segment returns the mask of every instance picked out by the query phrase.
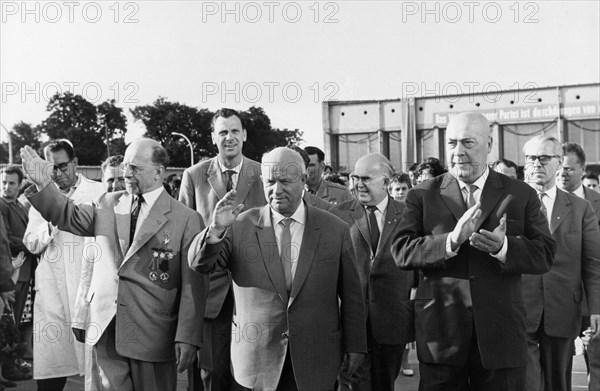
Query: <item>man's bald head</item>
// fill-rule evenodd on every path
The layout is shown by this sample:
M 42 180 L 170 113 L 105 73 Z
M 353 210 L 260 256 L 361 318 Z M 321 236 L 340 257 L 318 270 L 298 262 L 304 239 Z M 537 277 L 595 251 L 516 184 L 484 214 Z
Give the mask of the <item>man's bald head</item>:
M 302 200 L 303 191 L 306 180 L 306 167 L 301 155 L 297 152 L 287 147 L 279 147 L 263 155 L 261 166 L 263 184 L 266 198 L 272 209 L 285 216 L 289 217 L 293 215 Z
M 446 130 L 446 152 L 449 170 L 452 175 L 458 179 L 468 184 L 472 183 L 482 175 L 487 166 L 487 156 L 491 150 L 492 142 L 491 131 L 489 122 L 486 117 L 478 113 L 470 112 L 466 112 L 454 116 L 450 121 Z

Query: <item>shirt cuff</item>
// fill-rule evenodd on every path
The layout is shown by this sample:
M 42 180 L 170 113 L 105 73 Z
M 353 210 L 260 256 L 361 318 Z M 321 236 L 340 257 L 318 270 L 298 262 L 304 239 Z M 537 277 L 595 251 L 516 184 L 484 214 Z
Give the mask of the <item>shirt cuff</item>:
M 489 254 L 492 256 L 497 259 L 501 262 L 504 263 L 506 262 L 506 258 L 508 246 L 508 242 L 505 236 L 503 244 L 499 252 L 495 254 Z
M 227 232 L 227 228 L 221 235 L 222 236 L 218 236 L 212 233 L 211 229 L 209 228 L 206 239 L 206 243 L 209 244 L 215 244 L 221 242 L 225 237 Z
M 452 245 L 450 235 L 449 233 L 446 238 L 446 259 L 452 258 L 458 254 L 458 252 L 456 252 L 452 251 Z

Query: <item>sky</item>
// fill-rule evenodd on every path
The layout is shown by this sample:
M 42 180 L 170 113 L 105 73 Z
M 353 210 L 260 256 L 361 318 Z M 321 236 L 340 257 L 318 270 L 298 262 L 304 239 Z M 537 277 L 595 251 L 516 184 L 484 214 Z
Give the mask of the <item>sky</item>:
M 143 125 L 134 121 L 128 110 L 138 105 L 152 104 L 158 97 L 213 111 L 224 106 L 246 111 L 251 106 L 262 106 L 276 128 L 301 129 L 306 145 L 323 146 L 322 105 L 323 100 L 386 99 L 426 95 L 436 91 L 443 92 L 446 85 L 461 85 L 462 93 L 480 92 L 489 82 L 508 90 L 533 84 L 541 86 L 600 82 L 600 1 L 458 1 L 454 2 L 422 1 L 259 1 L 255 2 L 189 1 L 1 1 L 0 33 L 0 123 L 7 129 L 22 121 L 36 125 L 47 117 L 46 102 L 55 92 L 72 91 L 97 104 L 112 98 L 125 110 L 129 120 L 127 142 L 139 137 L 144 133 Z

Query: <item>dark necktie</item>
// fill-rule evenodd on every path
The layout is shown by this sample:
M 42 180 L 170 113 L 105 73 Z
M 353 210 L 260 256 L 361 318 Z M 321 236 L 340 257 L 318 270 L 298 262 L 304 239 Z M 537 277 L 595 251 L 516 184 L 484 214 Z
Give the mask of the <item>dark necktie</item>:
M 233 176 L 236 172 L 233 170 L 226 170 L 225 173 L 226 176 L 225 181 L 227 193 L 233 189 L 233 180 L 232 178 Z
M 280 223 L 283 227 L 283 229 L 280 243 L 281 247 L 281 256 L 282 264 L 286 286 L 289 293 L 291 291 L 292 283 L 292 250 L 291 233 L 290 226 L 293 220 L 294 219 L 288 218 L 284 218 Z
M 549 222 L 548 214 L 547 209 L 544 203 L 544 198 L 548 196 L 545 192 L 537 193 L 541 203 L 540 209 L 543 214 L 546 218 L 547 222 Z
M 465 187 L 467 194 L 466 202 L 467 206 L 467 209 L 469 209 L 475 205 L 476 203 L 474 195 L 474 193 L 478 188 L 478 186 L 472 184 L 470 185 L 466 185 Z
M 367 206 L 369 226 L 371 240 L 371 244 L 373 253 L 374 255 L 376 252 L 380 234 L 379 228 L 377 223 L 377 219 L 375 215 L 375 211 L 377 210 L 377 206 Z
M 137 196 L 137 203 L 134 199 L 133 206 L 133 210 L 131 211 L 130 222 L 130 246 L 132 243 L 135 235 L 136 227 L 142 203 L 144 202 L 144 199 L 142 195 Z

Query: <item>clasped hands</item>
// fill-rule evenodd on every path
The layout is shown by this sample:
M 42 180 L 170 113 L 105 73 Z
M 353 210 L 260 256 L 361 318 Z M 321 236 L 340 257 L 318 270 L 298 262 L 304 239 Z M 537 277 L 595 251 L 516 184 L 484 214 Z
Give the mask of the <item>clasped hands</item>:
M 504 214 L 500 220 L 499 225 L 492 231 L 482 229 L 476 232 L 477 223 L 481 215 L 481 203 L 477 202 L 474 206 L 469 209 L 462 215 L 453 231 L 449 234 L 452 246 L 452 251 L 457 251 L 460 246 L 468 239 L 471 246 L 481 251 L 494 255 L 498 253 L 502 248 L 506 234 L 506 214 Z

